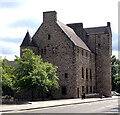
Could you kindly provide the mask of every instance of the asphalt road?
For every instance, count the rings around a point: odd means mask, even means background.
[[[52,107],[48,108],[40,109],[27,110],[22,113],[120,113],[120,107],[119,109],[120,105],[118,108],[118,99],[114,99],[116,100],[108,100],[95,102],[89,103],[80,104],[70,105],[64,106]]]

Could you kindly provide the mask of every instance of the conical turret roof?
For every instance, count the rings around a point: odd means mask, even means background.
[[[21,45],[20,44],[20,48],[22,46],[31,46],[32,44],[32,39],[28,31],[27,32]]]

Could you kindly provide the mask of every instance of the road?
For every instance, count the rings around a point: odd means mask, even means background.
[[[40,109],[27,110],[21,113],[118,113],[120,112],[120,108],[118,106],[118,99],[114,99],[116,100],[108,100],[95,102],[89,103],[78,104],[63,106],[52,107],[48,108]]]

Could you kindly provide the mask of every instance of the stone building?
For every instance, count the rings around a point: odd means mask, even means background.
[[[111,96],[111,68],[110,57],[112,53],[112,36],[110,22],[107,22],[107,26],[88,28],[83,28],[83,23],[74,23],[68,24],[66,25],[57,20],[57,15],[56,11],[51,11],[47,12],[43,12],[43,22],[36,32],[33,36],[32,38],[29,33],[28,31],[20,47],[20,49],[28,48],[33,50],[33,52],[37,55],[41,55],[41,56],[45,62],[47,61],[53,64],[54,65],[58,66],[57,76],[59,76],[59,83],[60,87],[59,88],[53,95],[54,98],[72,98],[81,97],[81,95],[84,91],[86,94],[93,93],[98,93],[102,91],[104,96],[108,97]],[[20,55],[22,55],[22,51],[21,50]]]

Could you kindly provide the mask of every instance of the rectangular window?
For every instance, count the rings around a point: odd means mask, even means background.
[[[41,50],[41,55],[44,54],[46,54],[46,48],[42,49]]]
[[[58,52],[58,48],[56,46],[55,51],[56,55]]]
[[[90,59],[92,59],[92,54],[90,54]]]
[[[65,72],[65,78],[69,77],[68,76],[67,72],[66,74]]]
[[[88,69],[86,67],[86,79],[88,79]]]
[[[82,86],[82,93],[84,93],[84,86]]]
[[[44,49],[44,54],[46,54],[46,49]]]
[[[86,88],[86,94],[88,94],[88,85]]]
[[[82,55],[84,55],[83,49],[82,51]]]
[[[82,77],[84,80],[84,68],[82,66]]]
[[[48,34],[48,40],[52,39],[51,38],[50,34]]]
[[[40,55],[40,51],[38,46],[38,55]]]
[[[55,48],[52,48],[53,55],[55,52]]]
[[[92,93],[92,86],[90,86],[90,93]]]
[[[62,95],[66,95],[67,94],[66,87],[67,86],[63,86],[62,89]]]
[[[88,52],[86,52],[86,57],[88,57]]]
[[[90,79],[92,79],[92,70],[90,68]]]
[[[58,48],[57,47],[53,47],[52,49],[52,53],[55,54],[59,53],[58,52]]]
[[[100,48],[101,44],[99,42],[98,44],[98,48]]]
[[[41,49],[41,56],[43,53],[43,49]]]

